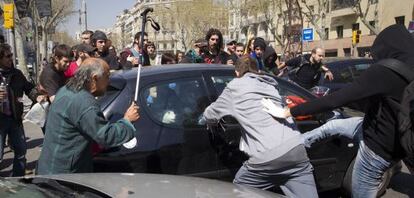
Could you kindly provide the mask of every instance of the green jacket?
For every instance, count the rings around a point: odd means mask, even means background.
[[[91,143],[94,141],[101,145],[109,147],[118,146],[132,139],[135,135],[135,128],[129,121],[122,119],[114,123],[110,123],[105,119],[98,103],[93,96],[89,92],[82,90],[76,93],[64,86],[58,92],[49,110],[46,125],[46,132],[42,149],[38,164],[37,174],[41,175],[66,173],[93,172]]]

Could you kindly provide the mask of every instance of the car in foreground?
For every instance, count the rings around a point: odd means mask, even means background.
[[[243,197],[256,197],[260,198],[283,197],[283,196],[273,193],[220,181],[201,178],[169,175],[150,174],[114,173],[103,173],[99,174],[93,173],[85,174],[42,175],[12,178],[0,178],[0,197],[30,197],[34,198],[41,197],[88,197],[97,198],[120,197],[134,197],[157,198],[166,197],[179,198],[186,197],[190,198],[207,197],[220,197],[224,198]]]
[[[141,118],[135,122],[137,146],[131,149],[123,147],[109,148],[97,153],[94,159],[95,172],[118,172],[155,173],[196,176],[231,181],[239,168],[247,158],[245,154],[240,152],[238,148],[240,136],[240,126],[232,118],[224,118],[219,126],[210,130],[199,121],[205,108],[216,100],[225,87],[234,77],[234,67],[221,65],[193,64],[179,64],[175,65],[143,67],[142,71],[137,103],[139,104]],[[358,147],[358,143],[345,137],[332,137],[315,144],[308,150],[308,154],[314,167],[314,174],[318,190],[323,191],[341,188],[349,190],[353,163]],[[133,100],[135,91],[137,68],[132,70],[116,72],[112,74],[108,91],[104,96],[98,99],[100,103],[105,116],[111,121],[115,121],[123,117],[125,111]],[[296,123],[301,133],[317,128],[334,117],[347,117],[339,110],[313,116],[307,119],[296,119]],[[304,89],[285,80],[275,77],[279,84],[278,89],[282,96],[296,96],[306,100],[311,100],[317,97]],[[383,181],[389,181],[388,177]]]

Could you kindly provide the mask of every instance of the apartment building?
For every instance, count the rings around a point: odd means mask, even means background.
[[[248,34],[262,37],[269,41],[276,49],[280,54],[283,50],[274,35],[281,37],[284,34],[289,33],[291,44],[302,45],[302,51],[308,52],[313,48],[320,45],[326,49],[326,55],[334,57],[354,56],[364,56],[369,50],[378,32],[392,24],[401,24],[408,27],[409,23],[414,20],[414,1],[410,0],[362,0],[360,5],[362,13],[365,17],[361,17],[357,14],[355,6],[355,0],[308,0],[305,5],[300,1],[300,9],[302,12],[302,20],[295,19],[290,21],[291,26],[288,29],[285,21],[279,19],[289,10],[287,5],[283,2],[281,12],[275,9],[263,10],[262,14],[258,13],[252,14],[248,11],[243,11],[243,5],[233,6],[229,14],[229,37],[241,41],[245,41]],[[301,28],[313,28],[314,40],[301,43]],[[360,42],[353,47],[351,38],[353,30],[361,30]],[[282,24],[277,27],[274,34],[270,31],[269,24],[269,18],[274,19],[270,25]],[[306,14],[311,13],[311,9],[314,17],[319,18],[316,22],[311,20]],[[315,28],[319,28],[319,33],[326,36],[322,40]],[[298,17],[301,13],[293,12],[290,16]],[[298,6],[294,3],[293,9],[298,10]],[[366,24],[368,24],[374,28],[369,29]],[[238,4],[243,4],[240,0]],[[273,15],[269,17],[269,13]],[[285,49],[290,49],[285,46]],[[271,2],[278,2],[277,0]]]

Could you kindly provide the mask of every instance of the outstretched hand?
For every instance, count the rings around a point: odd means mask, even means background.
[[[325,72],[325,76],[324,74],[325,79],[329,79],[327,80],[331,81],[335,78],[334,77],[331,71],[329,71]]]

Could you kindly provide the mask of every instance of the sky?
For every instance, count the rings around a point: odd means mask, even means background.
[[[136,0],[86,0],[87,8],[87,24],[89,30],[94,30],[112,27],[115,24],[117,15],[120,15],[123,10],[132,8]],[[79,14],[75,12],[65,23],[60,25],[59,29],[67,31],[70,35],[75,36],[76,31],[80,31],[80,27],[78,23],[79,21]],[[75,1],[75,10],[78,10],[80,7],[81,0],[72,0]]]

